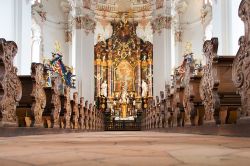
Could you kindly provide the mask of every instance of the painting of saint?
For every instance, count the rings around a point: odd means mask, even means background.
[[[125,81],[127,84],[127,90],[130,91],[134,91],[134,69],[128,61],[124,60],[120,62],[120,63],[115,70],[115,90],[116,92],[120,92],[122,89],[122,85]]]

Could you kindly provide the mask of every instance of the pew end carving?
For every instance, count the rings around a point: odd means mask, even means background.
[[[213,38],[205,42],[203,46],[203,50],[207,60],[207,63],[204,68],[204,75],[201,81],[200,90],[201,98],[203,101],[206,112],[213,112],[214,119],[217,124],[234,123],[238,120],[237,111],[241,104],[240,97],[237,93],[236,88],[232,81],[232,66],[234,58],[233,56],[217,56],[218,46],[218,38]]]
[[[1,38],[0,39],[0,71],[1,75],[0,80],[0,118],[1,124],[2,126],[6,126],[10,125],[13,126],[17,126],[17,122],[16,109],[18,103],[21,99],[22,93],[22,86],[20,81],[17,75],[17,68],[13,66],[13,60],[16,55],[18,48],[15,42],[11,41],[6,41],[5,39]]]
[[[199,91],[199,87],[202,76],[202,70],[200,66],[197,67],[197,64],[195,64],[195,59],[194,61],[193,56],[190,56],[188,61],[186,64],[185,68],[185,72],[183,81],[184,91],[183,103],[185,111],[185,115],[188,116],[192,126],[202,125],[203,124],[205,112],[204,107],[201,100]]]
[[[250,63],[250,59],[249,52],[250,48],[249,37],[249,28],[250,12],[249,14],[250,5],[249,1],[245,0],[242,0],[241,4],[240,5],[238,14],[244,23],[245,28],[245,32],[244,36],[240,37],[239,42],[239,46],[240,46],[235,58],[233,64],[232,76],[234,84],[236,87],[241,97],[242,107],[241,106],[242,111],[242,114],[245,115],[249,116],[250,114]]]

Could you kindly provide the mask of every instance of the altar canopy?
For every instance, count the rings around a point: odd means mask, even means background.
[[[136,34],[136,28],[138,24],[137,22],[129,22],[124,19],[120,21],[113,21],[111,24],[113,28],[113,32],[112,37],[104,41],[99,41],[95,46],[95,94],[96,98],[103,97],[107,98],[108,108],[113,108],[115,102],[115,105],[125,103],[125,99],[122,99],[125,95],[127,99],[127,104],[129,108],[129,103],[134,103],[134,108],[141,109],[142,98],[152,97],[153,93],[153,76],[153,46],[151,42],[141,40]],[[141,87],[143,80],[147,85],[147,91],[146,95],[142,96],[142,87]],[[107,89],[103,88],[107,86]]]

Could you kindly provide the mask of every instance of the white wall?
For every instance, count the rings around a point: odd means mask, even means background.
[[[27,75],[31,74],[30,73],[31,61],[31,5],[29,1],[27,0],[0,0],[0,18],[3,22],[3,23],[0,28],[0,37],[2,37],[6,39],[7,40],[12,40],[16,42],[18,46],[18,52],[16,58],[15,56],[14,64],[17,66],[18,70],[18,74]]]
[[[230,50],[231,54],[236,55],[237,51],[238,51],[239,47],[238,43],[239,37],[244,35],[244,24],[243,22],[238,15],[238,11],[241,0],[231,0],[231,7],[230,5],[231,13],[230,11],[231,17],[231,26],[232,24],[230,31],[231,38],[230,43],[232,47],[230,47]]]
[[[2,20],[2,22],[0,28],[0,38],[5,38],[7,40],[15,40],[15,32],[14,23],[15,25],[14,18],[14,0],[0,0],[0,20]]]
[[[185,27],[184,32],[183,30],[182,47],[182,55],[180,56],[183,56],[185,52],[186,43],[189,42],[192,44],[192,50],[194,54],[194,58],[198,60],[203,60],[203,43],[204,33],[202,25],[199,20],[199,22],[196,23]],[[183,62],[183,57],[182,60]]]
[[[43,56],[47,58],[52,58],[51,51],[52,53],[55,49],[55,42],[57,41],[60,43],[61,47],[61,52],[63,56],[63,60],[66,65],[70,65],[69,54],[69,44],[65,42],[65,37],[66,19],[64,14],[60,6],[60,4],[61,0],[50,0],[46,1],[42,1],[44,2],[44,11],[47,12],[47,18],[45,22],[43,23],[42,28],[43,51]]]
[[[182,32],[182,39],[181,43],[176,43],[175,45],[176,49],[175,56],[176,61],[175,62],[176,67],[182,64],[184,54],[185,54],[187,42],[192,44],[192,51],[194,54],[194,58],[198,60],[199,61],[203,61],[204,57],[203,56],[203,48],[204,38],[205,34],[204,33],[205,31],[201,21],[201,10],[203,6],[203,1],[201,0],[186,0],[187,4],[186,8],[182,12],[184,13],[180,13],[180,24]]]
[[[241,0],[230,0],[232,1],[226,0],[214,0],[213,3],[213,36],[219,38],[219,47],[218,54],[221,55],[236,55],[236,53],[239,47],[238,44],[238,38],[244,34],[244,28],[243,24],[238,16],[238,10]]]

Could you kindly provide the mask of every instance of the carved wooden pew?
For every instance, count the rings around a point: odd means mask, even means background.
[[[146,119],[145,117],[146,113],[145,115],[146,111],[143,111],[142,116],[142,118],[141,127],[143,131],[145,129],[145,125]]]
[[[84,118],[85,126],[85,130],[89,130],[89,114],[88,101],[85,101],[84,112]]]
[[[16,110],[16,112],[18,123],[17,123],[19,127],[31,127],[32,123],[33,116],[32,115],[32,109],[31,111],[33,100],[31,95],[32,93],[32,88],[33,84],[31,76],[19,76],[20,82],[21,80],[22,88],[23,91],[22,96],[19,105]]]
[[[17,126],[16,107],[21,98],[22,92],[21,82],[17,76],[17,68],[13,66],[13,60],[16,55],[18,49],[16,43],[12,41],[7,41],[4,39],[0,38],[0,126],[10,125]]]
[[[151,115],[152,103],[152,99],[148,100],[148,109],[145,109],[144,113],[145,115],[145,129],[148,130],[150,129],[151,120],[150,113]]]
[[[168,112],[166,105],[166,100],[164,94],[164,93],[162,90],[160,93],[161,98],[160,105],[161,120],[161,126],[162,128],[166,128],[167,126]]]
[[[59,119],[59,127],[64,129],[66,126],[66,121],[64,117],[65,112],[66,114],[64,103],[65,105],[65,101],[64,101],[66,97],[63,95],[66,93],[60,95],[61,106],[61,109]]]
[[[249,88],[250,82],[250,61],[249,50],[250,46],[249,37],[250,30],[249,29],[249,23],[250,17],[249,19],[250,14],[249,7],[249,1],[247,0],[242,0],[239,9],[239,17],[241,18],[244,23],[245,29],[245,34],[239,40],[239,45],[240,47],[234,60],[233,65],[232,76],[234,84],[237,88],[241,97],[242,107],[242,112],[246,115],[250,116],[250,86]]]
[[[155,128],[160,128],[162,126],[161,119],[160,105],[159,96],[156,96],[156,100],[155,111]]]
[[[170,85],[166,85],[165,87],[166,105],[166,111],[169,116],[167,116],[167,124],[169,128],[173,127],[175,120],[173,105],[174,101],[173,103],[174,96],[172,92],[171,94],[171,90]]]
[[[32,63],[31,66],[31,75],[29,76],[19,76],[19,78],[21,82],[22,88],[22,95],[21,99],[17,108],[16,114],[18,119],[18,126],[22,127],[41,126],[42,126],[42,114],[44,110],[46,104],[46,100],[44,88],[43,69],[43,65],[39,63]]]
[[[101,130],[101,126],[102,127],[101,125],[102,121],[101,113],[102,114],[101,110],[100,110],[96,108],[96,129],[97,131]]]
[[[185,73],[183,83],[184,81],[185,86],[184,87],[184,92],[183,103],[186,115],[189,116],[191,124],[192,125],[202,125],[203,123],[205,112],[204,106],[201,99],[199,91],[200,87],[200,83],[202,76],[201,69],[197,69],[199,70],[198,73],[195,74],[195,64],[193,58],[190,58],[188,62],[186,65]]]
[[[97,114],[96,110],[97,112],[95,105],[93,107],[92,117],[93,115],[92,124],[92,130],[95,131],[96,129],[96,122],[97,118],[96,115],[97,117],[96,112]]]
[[[92,127],[94,131],[96,130],[97,116],[97,109],[95,105],[93,107],[93,116],[92,125],[93,123]]]
[[[146,113],[147,113],[146,117],[147,121],[147,129],[151,129],[151,121],[152,121],[151,117],[152,111],[151,113],[152,109],[153,108],[149,108]]]
[[[184,127],[185,123],[185,112],[183,104],[184,87],[181,85],[182,81],[179,74],[177,72],[174,77],[174,87],[173,100],[172,109],[175,114],[176,114],[177,118],[177,126],[180,127],[180,126]]]
[[[155,114],[156,110],[155,105],[155,101],[153,98],[152,103],[152,104],[149,115],[150,120],[150,124],[149,129],[154,129],[155,127]]]
[[[78,102],[78,94],[79,93],[75,92],[73,94],[73,100],[71,100],[71,107],[72,111],[71,120],[71,125],[72,127],[70,128],[75,129],[79,129],[79,118],[80,116]]]
[[[102,110],[98,109],[98,130],[104,130],[104,112],[103,114]]]
[[[187,95],[188,100],[187,101],[187,107],[185,108],[189,109],[188,112],[190,112],[190,116],[191,124],[194,125],[203,125],[204,121],[204,119],[207,120],[211,120],[211,112],[205,112],[204,104],[202,102],[200,94],[200,84],[202,76],[200,75],[195,75],[191,77],[188,86],[190,87],[186,90],[188,90]]]
[[[60,119],[61,106],[60,89],[59,91],[60,81],[61,77],[56,77],[58,78],[52,79],[52,87],[46,87],[44,88],[46,96],[46,105],[43,113],[43,117],[44,127],[47,128],[51,128],[56,127],[57,129],[60,125],[60,122],[59,117]]]
[[[84,98],[82,97],[80,98],[79,111],[79,119],[80,129],[84,130],[85,129],[84,118],[85,114],[84,116]]]
[[[63,128],[70,129],[71,126],[70,125],[71,123],[70,122],[72,111],[71,113],[70,97],[70,87],[66,86],[64,88],[64,94],[62,95],[60,95],[61,103],[61,109],[60,116],[59,120],[60,128]]]
[[[144,128],[143,129],[147,130],[148,128],[148,114],[149,110],[148,112],[149,109],[148,109],[144,111],[144,118],[143,116],[144,122]]]
[[[234,58],[233,56],[217,56],[218,44],[218,38],[213,38],[210,40],[208,40],[204,43],[203,50],[207,60],[207,64],[204,68],[204,75],[201,81],[200,90],[201,97],[205,106],[206,112],[213,111],[214,118],[217,124],[232,123],[236,123],[237,118],[238,110],[241,104],[239,94],[237,94],[236,89],[232,81],[232,65]]]
[[[88,122],[90,124],[88,124],[90,132],[91,131],[93,130],[93,107],[92,103],[89,104],[88,115],[88,119],[89,117]]]
[[[95,130],[97,131],[101,130],[101,114],[100,116],[101,112],[95,105],[96,118],[95,123]]]

